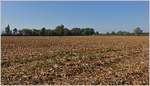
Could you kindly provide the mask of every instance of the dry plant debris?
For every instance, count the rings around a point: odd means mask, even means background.
[[[1,40],[1,80],[1,84],[14,85],[42,85],[46,84],[59,85],[113,85],[125,85],[123,84],[130,85],[148,85],[149,81],[148,72],[149,54],[148,47],[149,49],[148,40],[148,36],[81,36],[47,37],[33,37],[35,36],[23,37],[25,36],[18,37],[12,36],[14,37],[2,37]]]

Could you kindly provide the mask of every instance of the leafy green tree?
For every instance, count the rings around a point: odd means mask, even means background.
[[[46,36],[47,35],[46,30],[46,28],[44,26],[41,30],[40,35],[42,36]]]
[[[55,30],[55,34],[58,36],[63,36],[64,34],[64,25],[58,25]]]
[[[94,35],[95,33],[94,29],[92,28],[85,28],[81,29],[81,34],[84,35]]]
[[[5,27],[5,31],[6,35],[11,35],[11,32],[9,24],[7,25],[9,26]]]
[[[79,28],[72,28],[71,33],[73,35],[81,35],[81,29]]]
[[[134,34],[138,35],[143,33],[143,29],[142,31],[140,27],[136,27],[133,31]]]

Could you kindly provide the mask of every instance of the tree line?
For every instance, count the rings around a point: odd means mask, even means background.
[[[137,28],[133,29],[133,32],[122,31],[114,32],[115,31],[104,33],[100,33],[97,31],[96,31],[92,28],[86,27],[88,28],[76,28],[78,27],[70,29],[69,29],[63,26],[65,25],[62,24],[55,27],[57,28],[53,29],[47,29],[44,27],[40,29],[28,29],[26,28],[19,30],[16,28],[15,27],[12,31],[10,28],[9,23],[7,27],[5,27],[5,31],[1,33],[3,34],[0,35],[5,36],[81,36],[96,35],[149,35],[149,33],[147,32],[143,32],[140,27],[135,27]]]

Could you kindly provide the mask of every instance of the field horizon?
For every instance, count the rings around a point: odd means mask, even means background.
[[[149,23],[149,1],[81,1],[37,1],[8,1],[3,0],[1,2],[1,71],[1,84],[4,85],[148,85],[150,84],[149,79],[150,79],[149,74]]]

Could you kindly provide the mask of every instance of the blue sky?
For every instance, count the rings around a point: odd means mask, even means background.
[[[53,29],[58,25],[63,24],[70,29],[70,28],[75,27],[82,27],[80,28],[89,27],[93,27],[96,31],[103,32],[107,32],[122,30],[131,32],[134,28],[138,26],[145,31],[149,31],[148,26],[149,22],[148,21],[148,1],[69,1],[20,1],[4,1],[6,2],[2,2],[2,29],[8,25],[9,24],[12,30],[15,27],[19,29],[25,28],[29,28],[34,29],[32,28],[42,29],[40,28],[45,27],[48,29]]]

